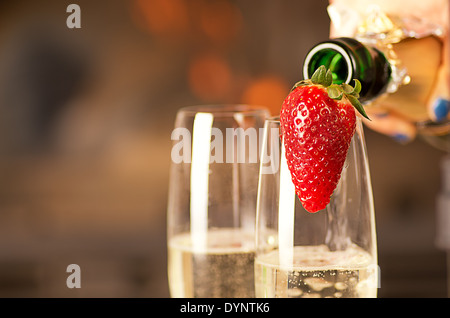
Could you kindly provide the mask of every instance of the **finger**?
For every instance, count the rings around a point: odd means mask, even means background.
[[[440,97],[435,99],[431,107],[430,108],[432,113],[431,117],[433,121],[438,122],[443,122],[449,119],[450,107],[450,100],[448,100]]]
[[[449,34],[446,35],[448,36],[443,38],[443,43],[442,62],[437,73],[436,84],[432,92],[431,92],[427,107],[429,117],[436,122],[442,122],[450,119],[450,73],[449,69],[450,65],[449,60],[449,43],[450,41]]]

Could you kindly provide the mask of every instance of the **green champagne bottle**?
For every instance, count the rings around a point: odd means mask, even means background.
[[[389,62],[381,51],[374,47],[367,46],[352,38],[337,38],[322,42],[313,47],[306,56],[303,66],[303,75],[305,79],[310,78],[316,69],[322,65],[331,70],[333,77],[333,83],[339,84],[346,83],[352,85],[352,79],[358,79],[362,85],[362,90],[360,93],[360,99],[361,103],[366,103],[376,98],[385,92],[391,79],[391,66]]]

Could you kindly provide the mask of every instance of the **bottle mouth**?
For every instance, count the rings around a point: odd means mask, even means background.
[[[303,69],[303,73],[304,79],[309,79],[317,68],[322,65],[331,70],[333,77],[333,83],[338,84],[347,83],[348,85],[353,77],[353,65],[349,55],[342,47],[334,43],[321,43],[313,48],[306,56]]]

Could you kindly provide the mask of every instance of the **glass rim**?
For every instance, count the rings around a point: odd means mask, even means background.
[[[266,121],[268,123],[280,123],[280,116],[274,116],[267,118]]]
[[[200,112],[205,113],[209,113],[214,114],[215,117],[231,117],[237,114],[248,115],[246,116],[260,115],[270,113],[268,108],[264,106],[258,105],[240,104],[226,103],[222,104],[210,104],[187,106],[183,107],[178,110],[178,113],[182,113],[190,115],[194,115]]]

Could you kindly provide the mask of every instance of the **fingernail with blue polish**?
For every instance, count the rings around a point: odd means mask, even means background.
[[[433,106],[434,113],[436,117],[436,121],[438,121],[438,122],[446,119],[450,110],[450,101],[445,99],[439,98],[438,98],[434,104]]]
[[[392,138],[399,143],[404,144],[409,142],[410,141],[410,137],[407,135],[399,133],[392,135]]]

